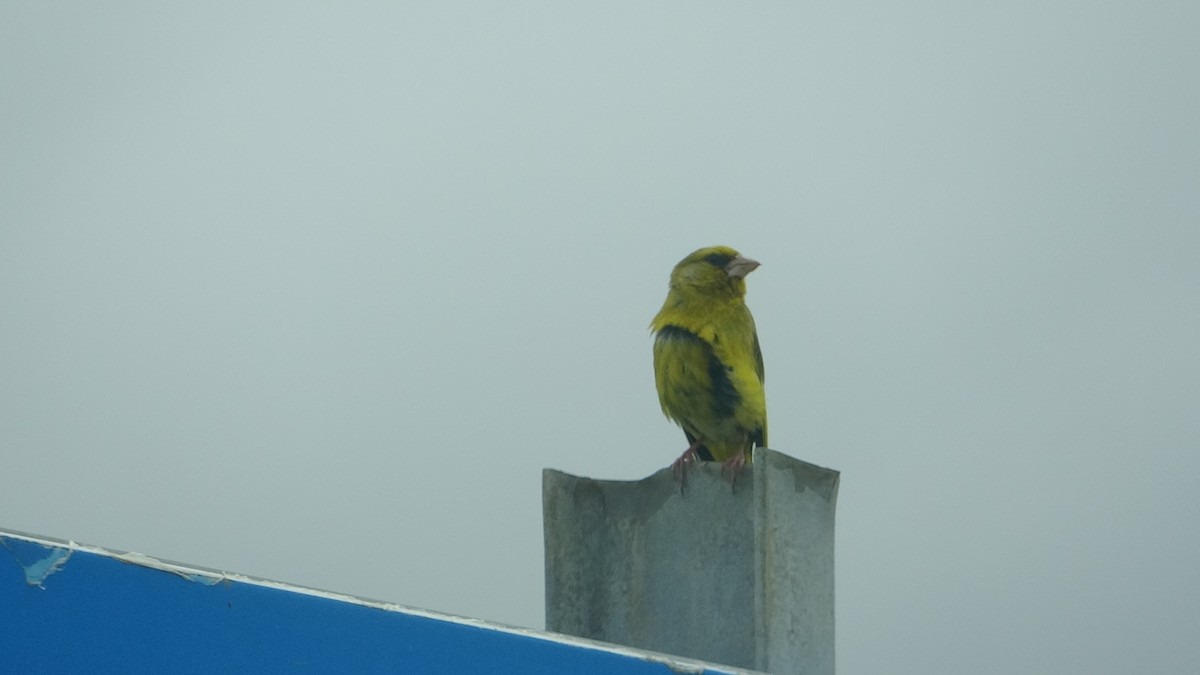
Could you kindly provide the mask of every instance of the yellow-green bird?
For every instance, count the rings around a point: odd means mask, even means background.
[[[722,461],[735,472],[749,458],[753,447],[766,447],[767,429],[762,355],[753,318],[745,303],[745,276],[760,265],[725,245],[699,249],[680,261],[672,270],[667,300],[650,325],[654,335],[654,366],[658,393],[663,413],[682,427],[690,445],[672,466],[680,472],[685,463],[697,459]]]

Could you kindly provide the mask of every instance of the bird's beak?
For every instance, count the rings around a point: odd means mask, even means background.
[[[760,266],[760,262],[739,255],[731,260],[727,265],[725,269],[729,277],[741,279]]]

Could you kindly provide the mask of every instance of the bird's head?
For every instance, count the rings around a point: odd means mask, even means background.
[[[743,297],[745,293],[744,277],[760,265],[757,261],[741,256],[736,250],[723,246],[714,246],[697,250],[685,258],[676,265],[671,275],[670,285],[673,290],[688,295],[698,293],[711,297]]]

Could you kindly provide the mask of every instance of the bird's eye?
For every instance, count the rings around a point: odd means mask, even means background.
[[[715,253],[706,256],[704,260],[714,266],[723,269],[732,261],[732,256],[724,254]]]

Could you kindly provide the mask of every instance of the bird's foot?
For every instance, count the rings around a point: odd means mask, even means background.
[[[681,495],[686,484],[686,473],[688,465],[699,461],[697,450],[703,442],[698,438],[672,463],[671,468],[673,474],[680,485]]]

